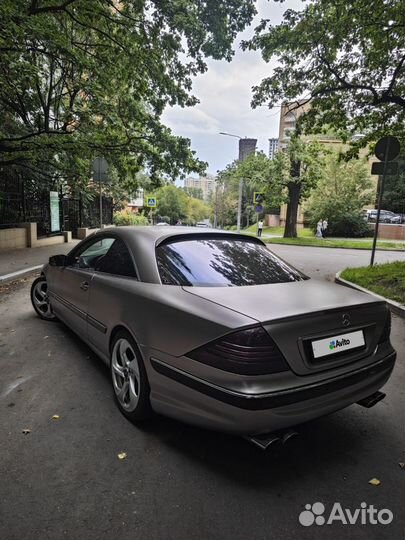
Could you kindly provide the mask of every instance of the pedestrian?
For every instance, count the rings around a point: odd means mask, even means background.
[[[326,238],[328,226],[328,220],[326,219],[325,218],[322,222],[322,237],[325,238]]]
[[[319,238],[323,238],[322,229],[322,219],[320,219],[317,224],[316,231],[316,237]]]
[[[258,222],[258,232],[257,230],[258,237],[261,237],[263,228],[263,220],[260,219]]]

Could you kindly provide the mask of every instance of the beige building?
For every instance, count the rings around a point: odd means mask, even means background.
[[[212,175],[207,175],[205,176],[201,176],[198,178],[189,177],[184,180],[184,188],[194,188],[202,190],[204,200],[207,200],[212,192],[214,191],[215,187],[216,177]]]

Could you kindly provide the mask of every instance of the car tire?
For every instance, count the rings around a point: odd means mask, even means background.
[[[52,307],[49,300],[48,293],[47,282],[46,277],[42,275],[34,280],[34,282],[32,283],[30,295],[32,305],[36,313],[40,318],[44,320],[53,322],[57,321],[57,317],[53,312]]]
[[[114,337],[111,347],[110,358],[110,364],[111,378],[115,400],[122,414],[134,423],[140,423],[149,419],[152,415],[152,411],[150,403],[150,388],[146,372],[141,354],[133,337],[126,330],[120,330]]]

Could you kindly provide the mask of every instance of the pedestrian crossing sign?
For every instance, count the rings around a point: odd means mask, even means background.
[[[264,192],[254,192],[253,201],[254,204],[260,205],[264,200]]]
[[[157,206],[157,199],[154,197],[147,197],[147,202],[146,206],[152,208],[153,208]]]

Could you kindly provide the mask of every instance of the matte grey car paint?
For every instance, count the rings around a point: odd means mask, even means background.
[[[377,345],[387,317],[387,306],[373,297],[338,285],[314,280],[277,284],[239,287],[185,287],[161,284],[155,256],[155,247],[169,238],[215,235],[219,232],[192,228],[172,227],[118,227],[101,231],[88,238],[117,237],[124,241],[132,254],[139,280],[83,269],[45,265],[43,270],[48,282],[49,295],[55,314],[78,334],[109,365],[111,341],[116,328],[125,328],[132,334],[141,352],[151,388],[151,406],[157,412],[206,427],[245,435],[266,432],[294,425],[343,408],[371,394],[380,388],[390,376],[395,358],[395,352],[389,342]],[[270,375],[246,376],[226,372],[186,357],[189,352],[230,332],[261,323],[286,358],[291,370]],[[366,351],[349,351],[345,356],[314,364],[305,352],[305,340],[341,334],[358,328],[364,329],[367,343]],[[343,315],[350,318],[350,327],[344,327]],[[262,404],[275,402],[275,407],[263,408]],[[232,238],[237,234],[220,232]]]

